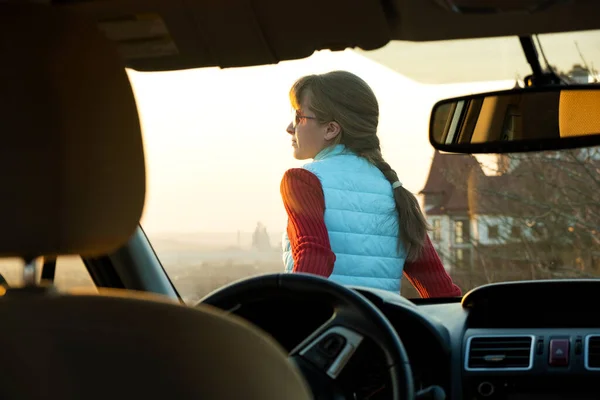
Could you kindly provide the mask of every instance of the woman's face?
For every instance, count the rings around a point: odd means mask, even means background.
[[[293,110],[292,121],[288,126],[286,130],[291,136],[294,158],[301,160],[312,159],[322,150],[328,145],[328,124],[320,124],[316,119],[314,113],[310,111],[310,99],[308,95],[305,95],[300,104],[300,109]]]

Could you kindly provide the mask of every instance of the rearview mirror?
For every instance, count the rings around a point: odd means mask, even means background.
[[[430,129],[430,142],[437,150],[460,153],[498,153],[552,150],[590,146],[600,144],[600,86],[590,85],[516,89],[487,93],[444,100],[435,105],[431,114]]]

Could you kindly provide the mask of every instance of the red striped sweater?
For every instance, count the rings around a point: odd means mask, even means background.
[[[331,275],[336,257],[331,248],[328,234],[324,219],[325,205],[324,195],[320,181],[314,174],[307,170],[299,168],[287,170],[282,180],[280,189],[284,205],[288,215],[287,233],[289,237],[294,263],[294,272],[310,273],[326,277]],[[454,284],[444,268],[441,261],[428,236],[426,237],[426,245],[417,261],[406,262],[404,266],[404,275],[424,298],[462,296],[460,288]]]

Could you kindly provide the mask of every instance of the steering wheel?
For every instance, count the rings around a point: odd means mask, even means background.
[[[208,304],[224,310],[234,310],[246,301],[264,299],[274,294],[285,292],[325,302],[334,309],[333,316],[309,335],[289,353],[289,357],[301,370],[316,399],[344,399],[345,395],[338,387],[336,380],[358,347],[365,337],[372,339],[383,351],[390,378],[393,399],[414,400],[414,391],[412,373],[407,354],[401,341],[392,325],[382,313],[370,301],[360,294],[337,283],[314,275],[282,273],[262,275],[239,281],[219,289],[201,300],[200,304]]]

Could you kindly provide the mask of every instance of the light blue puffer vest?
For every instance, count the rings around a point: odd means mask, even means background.
[[[378,168],[347,150],[342,144],[324,150],[315,157],[314,161],[303,166],[318,177],[322,185],[325,199],[325,212],[324,217],[332,249],[336,256],[333,272],[329,279],[341,284],[363,286],[399,292],[405,259],[404,249],[398,250],[398,218],[391,185]],[[282,242],[284,263],[286,272],[292,272],[294,263],[287,233],[284,233]]]

